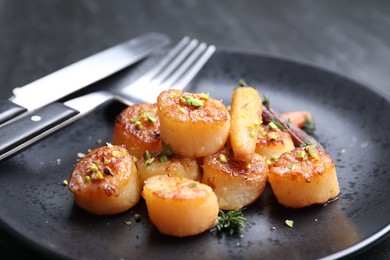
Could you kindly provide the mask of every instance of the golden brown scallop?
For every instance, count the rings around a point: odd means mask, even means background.
[[[219,209],[217,199],[214,193],[210,187],[204,184],[195,181],[191,179],[174,176],[161,175],[151,177],[146,180],[142,193],[142,195],[145,200],[147,206],[148,214],[152,222],[161,233],[168,235],[182,237],[195,235],[203,232],[211,227],[217,218]]]
[[[192,158],[185,158],[177,155],[173,155],[168,148],[166,150],[158,153],[150,153],[147,151],[142,158],[138,160],[136,164],[138,169],[141,180],[143,182],[148,178],[152,176],[161,175],[168,175],[173,176],[184,177],[198,181],[200,181],[201,177],[201,173],[196,159]]]
[[[162,92],[158,97],[157,103],[158,113],[160,120],[160,124],[161,138],[165,144],[169,144],[175,154],[190,158],[201,157],[214,153],[224,146],[229,135],[230,121],[230,116],[226,108],[222,102],[214,99],[205,94],[200,94],[190,93],[178,90],[168,90]]]
[[[112,144],[116,145],[120,145],[124,144],[127,148],[130,154],[140,159],[146,150],[152,152],[161,150],[160,129],[160,122],[158,117],[156,104],[136,104],[126,108],[116,117],[113,136],[112,140]]]
[[[75,202],[77,205],[89,212],[100,215],[109,215],[119,213],[127,210],[134,206],[139,201],[142,187],[133,158],[124,147],[109,145],[94,149],[83,158],[76,166],[69,179],[69,189],[74,194]]]
[[[276,160],[269,168],[269,172],[268,179],[274,193],[279,203],[291,208],[300,208],[314,204],[322,204],[327,202],[328,200],[336,198],[340,191],[334,163],[331,157],[323,151],[318,150],[313,146],[308,146],[304,148],[300,147],[285,153]]]
[[[294,149],[294,144],[290,135],[288,132],[282,131],[275,126],[276,125],[272,123],[266,126],[262,125],[258,128],[258,132],[259,132],[257,140],[256,147],[255,151],[266,159],[267,164],[269,164],[276,159],[285,152],[290,151]]]
[[[218,199],[219,207],[224,210],[228,210],[239,209],[250,204],[256,200],[262,193],[264,191],[267,179],[268,168],[263,157],[255,153],[251,155],[250,159],[245,161],[239,160],[235,157],[231,149],[225,148],[215,154],[205,157],[204,161],[202,182],[212,187]]]

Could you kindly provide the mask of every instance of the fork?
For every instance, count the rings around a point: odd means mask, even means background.
[[[107,90],[93,92],[67,101],[63,103],[55,102],[41,109],[29,118],[22,118],[2,127],[2,134],[0,137],[0,160],[5,158],[27,147],[48,135],[66,126],[89,113],[99,106],[108,101],[113,100],[117,100],[127,105],[132,105],[134,99],[140,102],[151,103],[156,102],[156,98],[162,91],[171,88],[183,90],[201,69],[215,51],[215,46],[202,43],[195,39],[185,37],[172,49],[151,69],[128,86],[112,88]]]

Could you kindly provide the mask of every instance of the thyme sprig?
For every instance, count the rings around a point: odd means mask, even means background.
[[[245,226],[246,219],[241,211],[242,210],[232,210],[225,212],[223,210],[219,210],[219,212],[217,220],[218,222],[216,226],[218,232],[226,232],[230,235],[232,235],[237,232],[242,228]]]

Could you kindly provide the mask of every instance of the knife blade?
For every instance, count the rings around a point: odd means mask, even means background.
[[[152,32],[132,39],[88,57],[75,63],[61,69],[26,85],[13,90],[13,95],[7,100],[0,100],[0,125],[26,112],[42,107],[67,95],[94,83],[111,75],[135,63],[145,57],[153,51],[168,44],[170,39],[165,35],[160,33]],[[37,96],[38,94],[40,98],[32,98]],[[39,93],[45,93],[44,95]]]

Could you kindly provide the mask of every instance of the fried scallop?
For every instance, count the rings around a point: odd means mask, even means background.
[[[142,188],[135,163],[132,157],[124,147],[119,146],[107,145],[93,150],[84,157],[76,166],[69,179],[69,189],[74,195],[75,203],[82,208],[91,213],[101,215],[110,215],[126,211],[135,205],[139,201]]]
[[[306,146],[297,148],[280,156],[269,168],[269,172],[268,179],[272,189],[279,203],[291,208],[300,208],[316,204],[322,204],[337,197],[340,191],[335,166],[333,160],[325,151],[318,150],[313,146]]]
[[[152,153],[146,152],[142,158],[138,160],[136,164],[138,169],[141,180],[143,182],[150,177],[158,175],[167,175],[180,177],[184,177],[198,181],[200,181],[201,177],[201,172],[196,159],[192,158],[186,158],[179,156],[171,155],[173,156],[168,156],[163,153]]]
[[[161,140],[172,147],[173,152],[184,157],[192,158],[201,157],[215,153],[224,146],[229,135],[230,123],[230,116],[222,101],[216,100],[205,94],[190,93],[178,90],[170,90],[164,91],[158,96],[157,103],[158,115],[160,119]]]
[[[214,193],[210,187],[206,185],[191,179],[174,176],[164,175],[150,177],[146,181],[142,193],[142,195],[145,200],[149,216],[151,221],[161,233],[172,236],[182,237],[191,236],[201,233],[208,229],[213,225],[217,218],[219,209],[217,199]]]
[[[275,124],[270,124],[266,126],[262,124],[259,128],[259,133],[257,139],[255,152],[263,156],[269,164],[276,159],[285,152],[292,151],[295,147],[290,134],[288,132],[282,131],[275,126]]]
[[[125,145],[131,155],[141,158],[145,151],[153,152],[161,150],[160,129],[160,121],[157,112],[157,108],[156,104],[141,104],[143,103],[130,106],[126,108],[118,114],[115,120],[114,132],[112,140],[112,144],[117,145]]]
[[[257,200],[263,192],[265,188],[267,180],[268,168],[263,157],[258,154],[253,153],[248,160],[244,161],[237,159],[230,148],[224,148],[214,155],[206,156],[204,160],[202,182],[212,187],[218,199],[220,209],[227,210],[241,209]]]

